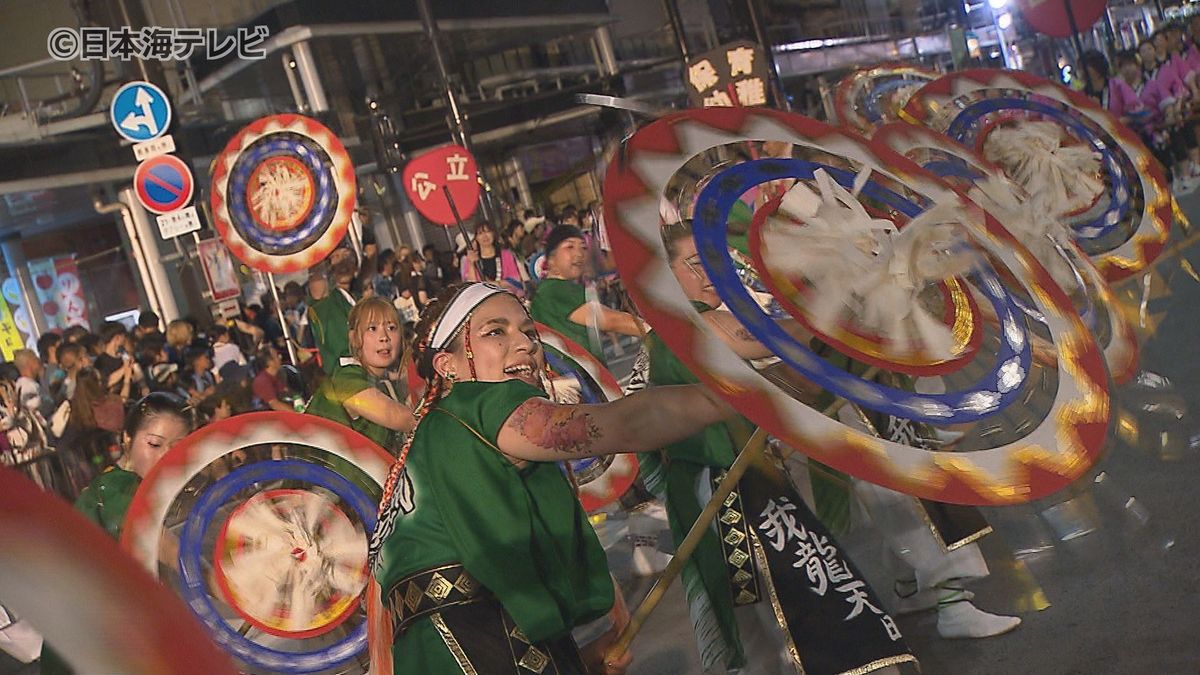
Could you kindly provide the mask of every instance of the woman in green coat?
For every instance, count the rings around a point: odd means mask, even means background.
[[[399,360],[403,350],[399,312],[391,303],[379,297],[371,297],[360,301],[349,311],[348,338],[351,356],[343,356],[309,402],[305,413],[324,417],[359,432],[390,452],[394,452],[393,434],[410,432],[415,424],[411,410],[402,403],[388,374]]]
[[[120,441],[123,452],[121,459],[98,476],[81,493],[74,505],[76,509],[115,538],[120,538],[126,512],[143,478],[157,462],[172,446],[191,432],[195,424],[194,417],[186,401],[176,395],[164,392],[156,392],[143,397],[127,414],[124,428]],[[73,672],[51,648],[44,648],[41,660],[41,672],[46,675]]]
[[[186,401],[176,395],[164,392],[156,392],[143,397],[127,414],[121,441],[123,455],[117,463],[102,473],[85,488],[75,502],[75,508],[104,529],[112,536],[119,539],[125,514],[141,481],[158,460],[176,443],[193,430],[194,418]]]
[[[896,672],[899,665],[916,663],[893,621],[836,542],[777,468],[761,463],[748,470],[684,568],[682,575],[704,673],[805,673],[810,674]],[[646,486],[664,500],[677,546],[698,518],[718,482],[752,432],[749,422],[740,418],[706,427],[699,433],[664,448],[663,453],[644,453],[638,460]],[[718,310],[722,303],[699,259],[689,223],[679,223],[666,228],[665,242],[676,281],[710,330],[737,356],[760,364],[774,355],[751,335],[733,314]],[[693,383],[700,381],[656,334],[648,338],[650,392],[657,387]],[[763,373],[807,403],[821,406],[823,391],[798,375],[777,369]],[[794,320],[781,320],[778,325],[804,343],[812,337]]]
[[[604,655],[626,620],[618,605],[605,555],[567,478],[555,463],[570,459],[660,447],[732,414],[727,406],[701,386],[666,387],[599,405],[559,405],[547,400],[543,387],[544,357],[533,322],[519,300],[496,285],[477,283],[448,289],[426,311],[417,331],[416,358],[420,375],[430,384],[415,413],[418,421],[388,479],[371,548],[373,582],[368,597],[372,615],[372,661],[380,672],[437,674],[478,672],[621,673],[629,666],[630,657],[604,664]],[[664,418],[679,420],[678,424],[662,425]]]

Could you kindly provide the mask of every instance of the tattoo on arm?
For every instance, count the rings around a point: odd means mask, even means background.
[[[757,342],[756,338],[746,329],[743,327],[738,327],[733,331],[733,335],[736,339],[749,342]]]
[[[545,401],[534,399],[524,403],[513,413],[509,423],[520,433],[523,438],[540,447],[556,450],[560,452],[574,454],[585,453],[589,451],[594,441],[601,437],[601,432],[591,415],[573,406],[556,405]]]

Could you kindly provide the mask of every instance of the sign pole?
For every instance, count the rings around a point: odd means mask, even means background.
[[[290,333],[286,317],[282,308],[280,297],[277,289],[273,272],[267,272],[266,276],[274,302],[276,311],[276,316],[284,333],[284,337],[288,355],[291,362],[295,367],[299,368],[300,364],[298,360],[298,356],[294,342]]]
[[[472,240],[468,235],[464,224],[460,216],[452,194],[448,186],[444,185],[442,189],[454,218],[458,228],[464,239],[464,242],[469,249],[473,244]],[[480,280],[483,280],[481,261],[477,259],[473,264],[476,273]],[[497,265],[500,266],[500,260],[498,255],[497,260]],[[476,249],[478,253],[478,244],[475,243]],[[447,235],[449,238],[449,233],[447,229]]]
[[[686,35],[679,12],[676,0],[662,0],[665,12],[667,14],[672,32],[680,51],[683,63],[685,68],[691,59],[691,55]]]
[[[451,144],[430,151],[409,160],[403,170],[402,184],[408,200],[421,215],[433,223],[443,227],[452,255],[458,252],[451,230],[456,226],[464,238],[464,245],[469,241],[463,221],[479,211],[481,186],[475,159],[468,149],[460,145]]]
[[[599,326],[599,321],[602,310],[602,305],[599,298],[598,282],[602,260],[599,254],[597,233],[599,228],[599,222],[594,209],[589,209],[593,224],[593,244],[587,247],[590,271],[585,276],[585,296],[589,309],[588,333],[590,345],[599,353],[603,354],[603,341]]]
[[[1084,51],[1081,39],[1079,35],[1079,30],[1072,6],[1070,0],[1062,0],[1064,6],[1073,44],[1076,52],[1077,62],[1077,67],[1082,68],[1082,59]],[[1086,72],[1084,76],[1086,79]]]
[[[757,0],[746,0],[749,15],[756,40],[762,48],[768,69],[768,78],[769,86],[775,100],[775,107],[782,110],[791,111],[791,106],[785,92],[779,70],[773,52],[772,44],[762,24],[761,8]]]
[[[461,109],[452,83],[452,79],[443,46],[439,27],[429,0],[417,0],[416,4],[422,25],[428,38],[436,72],[447,103],[447,119],[454,142],[466,149],[473,157],[475,153],[468,119]],[[492,222],[501,222],[498,213],[494,212],[488,193],[482,191],[476,196],[486,219]]]
[[[359,219],[356,211],[351,216],[351,221],[347,231],[352,247],[361,266],[364,259],[364,252],[362,238],[361,222]]]

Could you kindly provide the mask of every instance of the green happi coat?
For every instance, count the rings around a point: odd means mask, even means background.
[[[80,494],[74,504],[75,509],[104,530],[115,539],[119,539],[122,531],[124,519],[133,498],[143,479],[137,474],[115,466],[111,466],[92,481]],[[46,675],[72,675],[73,671],[63,658],[46,643],[40,659],[40,672]]]
[[[339,365],[339,359],[349,354],[348,316],[355,303],[343,291],[335,287],[331,287],[328,295],[310,306],[308,311],[311,330],[320,355],[322,368],[327,375],[331,375]]]
[[[90,520],[104,529],[111,536],[116,539],[120,538],[125,515],[142,480],[139,475],[112,465],[81,492],[74,505],[75,509],[83,514]]]
[[[406,464],[412,497],[395,519],[393,531],[383,542],[373,571],[385,598],[398,581],[415,572],[458,562],[495,597],[532,642],[566,637],[573,628],[601,618],[614,604],[614,591],[604,552],[570,484],[557,464],[532,462],[519,469],[496,449],[497,436],[508,417],[524,402],[545,393],[517,379],[498,383],[460,382],[424,416],[416,430]],[[460,667],[429,617],[416,620],[391,647],[395,674],[434,674],[462,672]]]
[[[680,544],[704,508],[697,495],[697,482],[706,468],[725,469],[732,465],[738,450],[734,442],[734,433],[744,434],[750,424],[739,417],[734,421],[710,425],[697,434],[666,447],[660,452],[638,454],[640,473],[648,489],[665,500],[669,523],[676,547]],[[718,630],[720,639],[706,640],[701,660],[705,664],[719,663],[730,667],[743,664],[745,660],[733,612],[734,603],[721,543],[714,528],[709,528],[682,572],[689,606],[705,605],[698,596],[707,596],[707,612],[692,612],[697,635],[712,635]],[[650,361],[649,382],[652,386],[695,384],[700,381],[667,347],[654,332],[646,337]]]
[[[328,377],[322,383],[307,405],[305,413],[320,416],[348,427],[370,439],[382,447],[389,450],[393,447],[393,431],[364,417],[351,417],[344,405],[345,401],[367,389],[379,388],[379,379],[371,376],[362,365],[352,358],[342,357],[338,368]]]
[[[530,306],[530,313],[533,319],[561,333],[589,351],[598,360],[603,364],[604,356],[602,350],[598,353],[591,343],[587,327],[569,320],[569,315],[587,302],[585,289],[581,284],[563,279],[547,278],[539,283]]]

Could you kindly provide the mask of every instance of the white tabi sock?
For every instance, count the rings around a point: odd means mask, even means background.
[[[1015,629],[1021,622],[1021,618],[993,614],[980,610],[962,596],[962,592],[954,589],[939,589],[938,618],[937,628],[940,636],[944,638],[981,638],[999,635]]]
[[[634,573],[638,576],[651,576],[661,573],[673,557],[658,550],[658,540],[657,536],[631,535],[633,546],[632,564]]]

